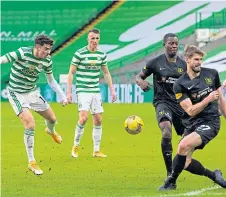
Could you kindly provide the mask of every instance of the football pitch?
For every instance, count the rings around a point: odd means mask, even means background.
[[[157,191],[158,187],[162,184],[166,174],[160,147],[161,135],[156,122],[154,109],[152,104],[104,104],[105,113],[103,115],[103,134],[101,146],[104,153],[109,156],[106,158],[93,158],[92,155],[93,148],[92,143],[92,122],[90,116],[81,143],[79,153],[79,158],[75,159],[71,157],[71,150],[73,143],[74,133],[74,129],[77,122],[77,107],[75,104],[63,107],[55,103],[51,105],[54,110],[58,120],[56,130],[63,136],[63,142],[60,146],[54,142],[51,137],[44,132],[45,127],[44,121],[41,117],[34,113],[36,121],[35,146],[35,156],[37,161],[44,173],[42,176],[36,176],[27,169],[27,158],[23,141],[23,137],[24,129],[20,121],[16,116],[8,103],[1,103],[1,189],[2,197],[109,197],[137,197],[200,196],[226,196],[226,190],[219,187],[205,177],[196,176],[184,171],[180,177],[177,184],[177,190],[168,192],[161,192]],[[197,151],[193,157],[197,159],[205,166],[212,170],[217,168],[221,169],[226,178],[226,150],[225,146],[226,138],[226,121],[222,118],[221,130],[218,136],[201,151]],[[138,115],[143,119],[145,125],[142,133],[134,136],[129,134],[124,130],[123,125],[125,118],[130,115]],[[173,139],[174,155],[177,148],[177,144],[180,138],[173,131]]]

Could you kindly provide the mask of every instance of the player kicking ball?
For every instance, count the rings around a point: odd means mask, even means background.
[[[35,121],[30,110],[31,109],[35,111],[45,119],[46,131],[57,143],[61,144],[62,140],[61,136],[55,131],[56,117],[53,111],[47,102],[42,96],[37,88],[36,84],[38,80],[40,72],[44,71],[49,85],[60,97],[61,103],[64,105],[68,104],[65,95],[56,81],[53,76],[52,69],[52,62],[50,54],[54,41],[50,38],[45,35],[40,35],[35,38],[35,43],[34,47],[22,47],[16,50],[17,51],[10,52],[0,58],[0,63],[3,64],[13,62],[11,69],[9,81],[7,89],[9,101],[12,107],[16,114],[21,120],[24,126],[24,142],[28,158],[28,167],[34,174],[39,175],[44,173],[38,165],[34,156],[34,145],[35,125]]]

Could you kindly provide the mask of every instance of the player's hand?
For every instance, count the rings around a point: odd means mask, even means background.
[[[214,91],[210,93],[207,98],[208,98],[209,102],[214,102],[212,101],[218,100],[219,96],[218,91]]]
[[[73,93],[69,92],[67,94],[67,101],[70,105],[72,102],[72,94]]]
[[[140,87],[144,92],[148,92],[152,87],[152,85],[147,81],[143,80],[142,79],[138,85],[140,86]]]
[[[62,106],[66,106],[68,102],[67,103],[67,99],[65,95],[62,95],[60,99],[60,102]]]
[[[113,104],[117,99],[117,97],[114,89],[111,89],[111,95]]]

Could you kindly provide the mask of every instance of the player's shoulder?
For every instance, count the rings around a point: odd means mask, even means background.
[[[33,52],[33,47],[29,46],[31,47],[20,47],[18,50],[24,54],[32,54]]]
[[[214,68],[210,68],[202,67],[201,70],[202,68],[202,72],[206,74],[206,73],[210,73],[215,74],[219,72],[215,69]]]
[[[180,61],[185,65],[186,65],[186,61],[180,56],[177,56],[178,60]]]
[[[160,61],[164,61],[165,57],[165,56],[166,55],[163,54],[159,55],[149,60],[148,59],[147,65],[152,65],[158,63]]]
[[[106,55],[106,54],[101,48],[97,48],[96,52],[101,55]]]
[[[87,46],[83,47],[77,50],[75,53],[82,54],[89,52],[88,51],[87,47],[85,47]]]
[[[166,60],[166,58],[165,54],[161,54],[156,57],[152,59],[154,60],[152,61],[159,61]]]

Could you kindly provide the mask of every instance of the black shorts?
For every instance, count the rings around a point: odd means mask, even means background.
[[[176,131],[177,135],[182,135],[184,133],[185,127],[185,126],[182,120],[183,120],[183,112],[180,110],[176,110],[181,106],[177,106],[173,107],[170,105],[166,103],[160,103],[155,106],[156,116],[158,123],[159,124],[164,117],[165,120],[165,118],[169,120],[173,125]]]
[[[216,137],[219,132],[220,128],[220,119],[219,117],[217,118],[212,118],[214,119],[210,121],[208,120],[204,120],[200,121],[193,125],[192,126],[191,128],[185,130],[183,137],[188,135],[193,132],[195,132],[199,134],[202,140],[202,144],[194,149],[203,149],[210,141]]]

